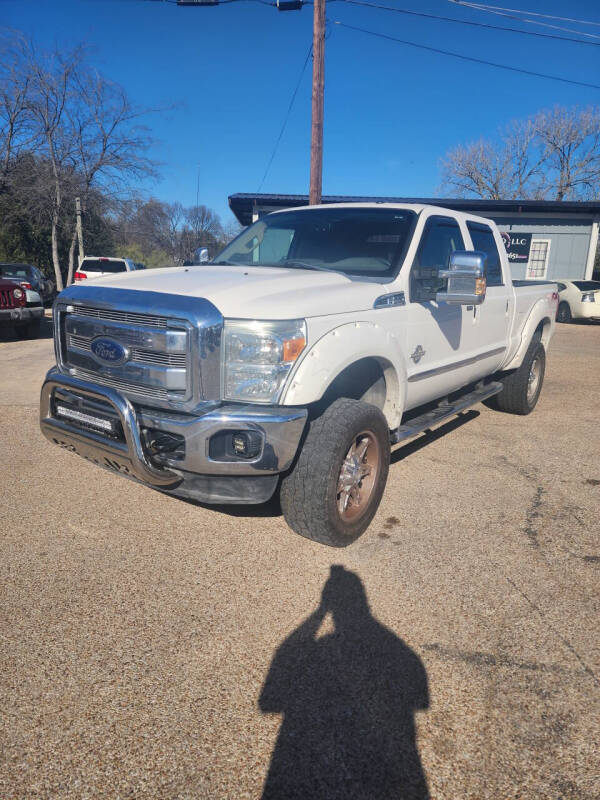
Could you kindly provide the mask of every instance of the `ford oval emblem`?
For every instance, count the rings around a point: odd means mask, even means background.
[[[129,353],[128,349],[115,340],[105,337],[96,337],[91,344],[91,350],[95,358],[102,364],[116,366],[122,364],[128,359]]]

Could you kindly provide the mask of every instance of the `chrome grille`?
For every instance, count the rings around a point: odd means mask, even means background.
[[[137,384],[133,384],[117,378],[109,378],[105,376],[99,377],[97,373],[91,372],[81,369],[76,369],[77,376],[88,380],[115,388],[121,391],[125,394],[131,394],[142,397],[163,400],[168,400],[170,395],[168,391],[155,387],[144,387]]]
[[[63,358],[65,366],[72,374],[121,390],[124,394],[142,399],[153,398],[162,401],[184,402],[192,396],[191,342],[191,328],[190,323],[141,313],[73,305],[66,308],[61,320],[61,328],[64,345]],[[122,363],[114,364],[102,360],[93,352],[93,341],[98,338],[107,338],[123,346],[127,352],[127,358]]]
[[[118,322],[129,324],[149,326],[159,328],[168,328],[168,321],[166,317],[136,312],[130,312],[98,308],[82,305],[73,305],[73,312],[79,315],[107,321]]]
[[[55,342],[59,372],[114,388],[134,403],[140,402],[154,408],[177,409],[195,413],[199,407],[219,402],[221,394],[221,336],[223,328],[223,317],[215,306],[205,298],[189,295],[102,286],[91,280],[64,289],[54,306]],[[125,349],[125,358],[112,363],[103,359],[93,343],[97,337],[110,339]]]
[[[141,363],[170,366],[185,368],[187,363],[187,354],[179,354],[165,353],[133,348],[131,352],[130,360]],[[69,348],[75,348],[87,351],[91,351],[91,345],[92,339],[88,337],[73,335],[68,335],[68,344]]]

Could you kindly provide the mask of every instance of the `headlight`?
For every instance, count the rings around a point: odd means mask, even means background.
[[[286,379],[294,363],[306,346],[306,326],[304,320],[264,321],[225,320],[224,335],[224,399],[264,403],[276,402]]]
[[[17,287],[13,289],[13,295],[15,299],[19,300],[23,297],[24,293],[20,288]]]
[[[583,294],[581,298],[582,302],[595,302],[595,292],[592,292]]]

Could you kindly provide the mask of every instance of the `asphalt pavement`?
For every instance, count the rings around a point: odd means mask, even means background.
[[[435,432],[396,449],[383,502],[371,527],[356,544],[340,552],[297,537],[287,528],[275,500],[265,507],[217,509],[182,502],[105,472],[46,442],[38,428],[38,393],[45,371],[54,361],[49,321],[43,338],[29,342],[0,337],[0,798],[164,798],[170,800],[209,798],[449,798],[550,798],[599,798],[600,668],[598,571],[600,567],[600,325],[559,325],[548,356],[546,380],[537,409],[528,418],[508,415],[480,407]]]

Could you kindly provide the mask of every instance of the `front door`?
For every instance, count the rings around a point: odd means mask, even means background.
[[[406,317],[407,323],[405,328],[407,361],[408,384],[406,409],[410,409],[460,388],[470,381],[469,354],[465,347],[465,332],[468,326],[472,326],[473,311],[464,306],[435,301],[436,292],[444,289],[445,282],[438,278],[438,270],[447,268],[451,252],[465,249],[464,239],[458,221],[453,217],[432,214],[426,221],[417,252],[410,270],[409,283],[409,303]]]

